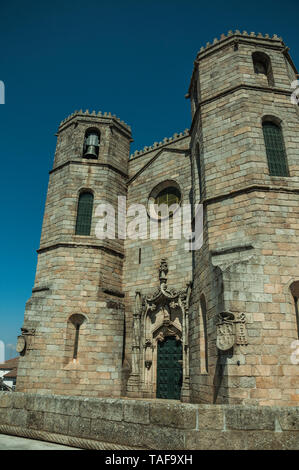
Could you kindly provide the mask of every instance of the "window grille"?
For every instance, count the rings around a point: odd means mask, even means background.
[[[93,197],[92,193],[86,192],[81,194],[79,198],[77,215],[76,228],[76,232],[75,230],[76,235],[90,235],[92,215],[93,205]]]
[[[263,125],[263,130],[264,138],[269,169],[269,174],[273,176],[289,176],[286,154],[282,132],[279,126],[271,122],[265,122]]]

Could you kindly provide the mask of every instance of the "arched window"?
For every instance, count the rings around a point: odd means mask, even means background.
[[[263,121],[263,131],[265,144],[268,163],[269,170],[269,174],[273,176],[289,176],[289,174],[286,155],[283,136],[282,131],[280,126],[275,123],[271,121]]]
[[[262,52],[258,51],[253,53],[252,56],[253,65],[255,74],[261,79],[261,81],[265,80],[266,84],[270,86],[274,86],[274,81],[271,63],[269,56]]]
[[[90,235],[92,217],[93,205],[93,194],[90,192],[82,192],[79,197],[77,215],[75,235]]]
[[[98,158],[99,151],[100,137],[100,132],[96,129],[88,129],[85,134],[83,150],[83,157],[88,158],[94,158],[94,159]]]
[[[297,330],[298,340],[299,338],[299,281],[296,281],[291,284],[290,289],[293,297],[295,314],[296,316]]]
[[[200,300],[199,319],[200,341],[200,371],[203,375],[208,373],[208,349],[207,326],[207,312],[206,301],[204,295],[201,295]]]
[[[166,218],[172,217],[179,207],[182,199],[182,194],[179,185],[173,180],[165,180],[157,185],[151,192],[148,201],[148,215],[155,219],[162,220]],[[165,212],[161,209],[168,207],[169,212]]]
[[[67,330],[67,334],[68,348],[71,352],[72,356],[71,356],[74,361],[78,359],[80,329],[82,325],[86,319],[84,315],[78,314],[75,314],[71,315],[68,321]]]
[[[198,97],[198,93],[197,80],[196,78],[194,82],[193,93],[193,100],[195,108],[194,112],[195,111],[196,112],[199,102]]]
[[[196,155],[195,153],[196,164],[198,177],[199,191],[200,200],[201,200],[203,196],[202,179],[202,174],[201,159],[199,145],[197,142],[196,149]]]

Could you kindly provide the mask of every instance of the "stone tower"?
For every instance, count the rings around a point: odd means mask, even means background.
[[[53,169],[51,169],[42,231],[35,282],[31,297],[26,306],[25,320],[18,346],[21,355],[18,373],[17,391],[35,391],[74,395],[99,396],[121,396],[124,314],[122,299],[122,269],[124,254],[123,239],[98,239],[95,235],[97,205],[104,201],[117,208],[118,196],[125,196],[131,131],[126,124],[110,114],[76,112],[61,123],[57,136],[58,140]]]
[[[298,403],[298,365],[291,362],[292,344],[297,339],[296,308],[299,276],[298,272],[299,152],[299,107],[291,102],[291,84],[297,77],[297,71],[281,38],[236,31],[202,48],[196,58],[188,95],[192,105],[191,145],[194,199],[204,205],[204,243],[202,249],[194,252],[193,284],[190,326],[190,360],[191,400],[202,402],[262,404],[266,405]]]

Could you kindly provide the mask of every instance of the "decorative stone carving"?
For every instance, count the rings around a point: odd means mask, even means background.
[[[178,342],[182,340],[181,335],[182,337],[182,335],[181,331],[171,322],[169,324],[165,325],[165,324],[157,330],[154,334],[156,341],[160,341],[160,342],[164,341],[165,337],[170,336],[174,336]]]
[[[36,330],[33,328],[29,329],[22,327],[21,330],[21,335],[19,335],[17,341],[16,350],[19,354],[24,355],[26,351],[32,349],[32,340],[35,335]]]
[[[167,262],[165,258],[162,258],[159,269],[159,276],[160,282],[163,281],[167,282],[168,267]]]
[[[168,288],[167,283],[168,265],[166,259],[162,257],[159,268],[159,278],[160,286],[152,294],[143,296],[140,292],[136,292],[135,310],[133,316],[132,372],[128,384],[128,390],[129,396],[141,396],[155,398],[156,392],[157,343],[164,341],[167,336],[173,336],[178,341],[182,341],[183,351],[182,371],[183,375],[182,394],[184,400],[188,400],[189,392],[189,364],[188,331],[189,326],[188,315],[189,300],[191,292],[191,282],[183,289],[179,290]]]
[[[220,321],[217,325],[217,339],[216,343],[219,350],[225,351],[231,349],[235,345],[247,345],[248,341],[246,327],[246,318],[244,313],[225,311],[227,312],[221,312],[219,316]]]
[[[236,344],[239,345],[246,345],[248,344],[248,340],[246,326],[246,317],[244,313],[239,313],[236,320],[235,321],[235,326],[236,332],[235,330],[236,338]]]
[[[160,331],[156,338],[157,341],[162,342],[164,341],[165,337],[163,331]]]
[[[21,336],[18,336],[16,347],[16,351],[20,354],[25,351],[26,343],[25,337],[23,335],[19,335]]]
[[[145,353],[145,361],[144,363],[147,370],[149,370],[152,364],[152,359],[154,347],[150,339],[147,338],[144,345]]]

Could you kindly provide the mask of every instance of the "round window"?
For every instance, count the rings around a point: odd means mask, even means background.
[[[168,180],[162,183],[161,183],[154,188],[151,193],[148,202],[148,212],[151,217],[160,219],[171,217],[178,208],[181,202],[181,192],[179,186],[174,180]],[[169,208],[174,205],[177,205],[172,208],[173,210],[169,211]]]
[[[155,204],[159,205],[161,204],[165,204],[169,207],[173,204],[179,204],[180,202],[181,195],[179,190],[175,187],[167,187],[162,190],[158,194],[155,199]]]

